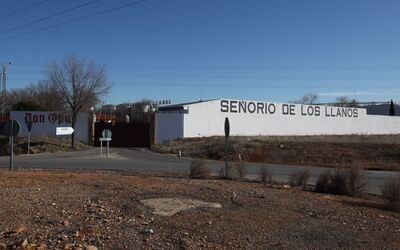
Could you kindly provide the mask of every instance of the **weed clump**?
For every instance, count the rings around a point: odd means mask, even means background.
[[[328,193],[338,195],[359,196],[363,194],[365,187],[367,183],[366,179],[363,173],[357,168],[354,167],[349,169],[338,168],[333,171],[329,170],[322,173],[319,177],[316,183],[315,190],[317,192],[324,193]]]
[[[303,168],[301,169],[296,171],[289,175],[289,184],[294,187],[306,186],[307,182],[311,175],[310,172],[309,168]]]
[[[351,167],[347,172],[348,194],[352,196],[360,196],[364,193],[367,182],[366,178],[363,172],[357,167]]]
[[[270,173],[267,167],[263,166],[260,167],[259,178],[261,183],[264,184],[272,183],[272,173]]]
[[[246,165],[242,162],[239,162],[234,165],[234,166],[238,175],[239,179],[242,180],[246,177],[248,169],[247,169]]]
[[[203,160],[196,159],[192,160],[190,167],[189,176],[190,178],[199,179],[205,179],[210,177],[211,171],[204,160]]]
[[[397,176],[392,176],[386,179],[381,189],[382,194],[385,201],[393,210],[396,210],[400,211],[400,175],[395,175]]]
[[[248,169],[247,169],[246,165],[242,162],[237,162],[239,163],[229,164],[228,164],[227,168],[227,172],[225,176],[225,167],[220,169],[220,177],[226,178],[234,180],[242,180],[246,177]]]

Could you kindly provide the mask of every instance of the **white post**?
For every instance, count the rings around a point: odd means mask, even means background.
[[[109,140],[107,140],[107,158],[109,158]]]
[[[10,137],[9,139],[10,143],[10,170],[13,170],[13,145],[14,143],[13,138],[13,134],[14,120],[11,120]]]
[[[101,155],[101,159],[102,157],[102,143],[103,143],[100,139],[100,143]]]
[[[30,153],[30,132],[28,132],[28,156]]]

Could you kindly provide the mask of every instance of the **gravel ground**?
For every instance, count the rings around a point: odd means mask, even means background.
[[[202,248],[221,249],[297,249],[350,248],[373,249],[398,249],[400,245],[400,213],[392,212],[386,209],[381,198],[376,196],[357,198],[319,194],[290,188],[286,185],[266,186],[256,183],[213,179],[207,180],[197,180],[181,178],[166,178],[154,176],[132,175],[128,173],[108,172],[48,171],[26,171],[0,171],[0,249],[194,249]],[[179,212],[171,216],[156,215],[140,201],[154,198],[176,198],[191,199],[221,204],[223,208],[199,207]]]

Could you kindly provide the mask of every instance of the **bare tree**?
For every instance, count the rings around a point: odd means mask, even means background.
[[[154,112],[153,107],[154,109],[154,105],[151,100],[143,99],[141,100],[133,103],[117,105],[115,108],[115,117],[117,121],[122,121],[126,122],[128,119],[130,123],[134,122],[150,122],[151,118],[151,114]],[[107,107],[103,105],[102,110],[103,110]]]
[[[311,105],[315,103],[318,99],[319,98],[318,94],[314,93],[308,93],[310,94],[305,94],[300,100],[290,101],[293,103],[300,104],[304,104]]]
[[[354,99],[350,100],[347,96],[341,96],[336,98],[336,105],[340,106],[341,107],[359,107],[358,101]]]
[[[40,81],[36,84],[31,86],[30,88],[36,101],[43,110],[52,111],[61,111],[65,109],[65,102],[61,93],[62,92],[59,92],[55,86],[47,81]]]
[[[62,62],[58,63],[54,62],[48,65],[45,73],[48,81],[60,92],[68,110],[72,116],[72,121],[71,125],[74,129],[77,117],[79,112],[87,110],[98,102],[100,97],[108,92],[111,86],[107,84],[105,66],[96,64],[93,62],[88,62],[73,55],[72,55],[65,58]],[[74,147],[75,137],[73,133],[71,143],[71,147]]]
[[[143,99],[143,100],[136,102],[132,104],[129,110],[129,114],[131,122],[150,122],[151,112],[151,103],[153,103],[149,100]]]
[[[8,105],[7,110],[36,110],[57,111],[64,110],[64,102],[62,101],[62,97],[55,87],[44,81],[40,81],[37,83],[33,83],[27,87],[19,89],[13,89],[7,93]]]

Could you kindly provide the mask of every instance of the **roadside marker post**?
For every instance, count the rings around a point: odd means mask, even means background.
[[[56,127],[56,134],[57,136],[61,136],[61,147],[63,147],[63,142],[64,140],[65,135],[68,139],[68,135],[72,135],[73,132],[74,134],[74,129],[71,127]],[[68,141],[68,140],[67,138],[67,143]]]
[[[33,123],[33,121],[29,121],[26,119],[25,118],[25,123],[27,127],[28,133],[28,151],[27,153],[29,156],[30,152],[30,145],[31,135],[31,131]]]
[[[111,130],[107,129],[106,129],[102,131],[102,138],[99,139],[100,143],[100,147],[101,155],[100,153],[101,159],[103,156],[103,143],[105,140],[106,144],[106,157],[109,158],[109,143],[111,140],[112,134]]]
[[[224,127],[225,135],[225,178],[228,178],[228,145],[228,139],[230,132],[230,127],[229,120],[226,116],[225,121]]]
[[[14,137],[18,135],[20,133],[21,127],[20,123],[16,120],[9,120],[8,122],[4,124],[2,134],[9,137],[9,141],[10,157],[10,170],[12,171],[14,168],[13,151]]]

